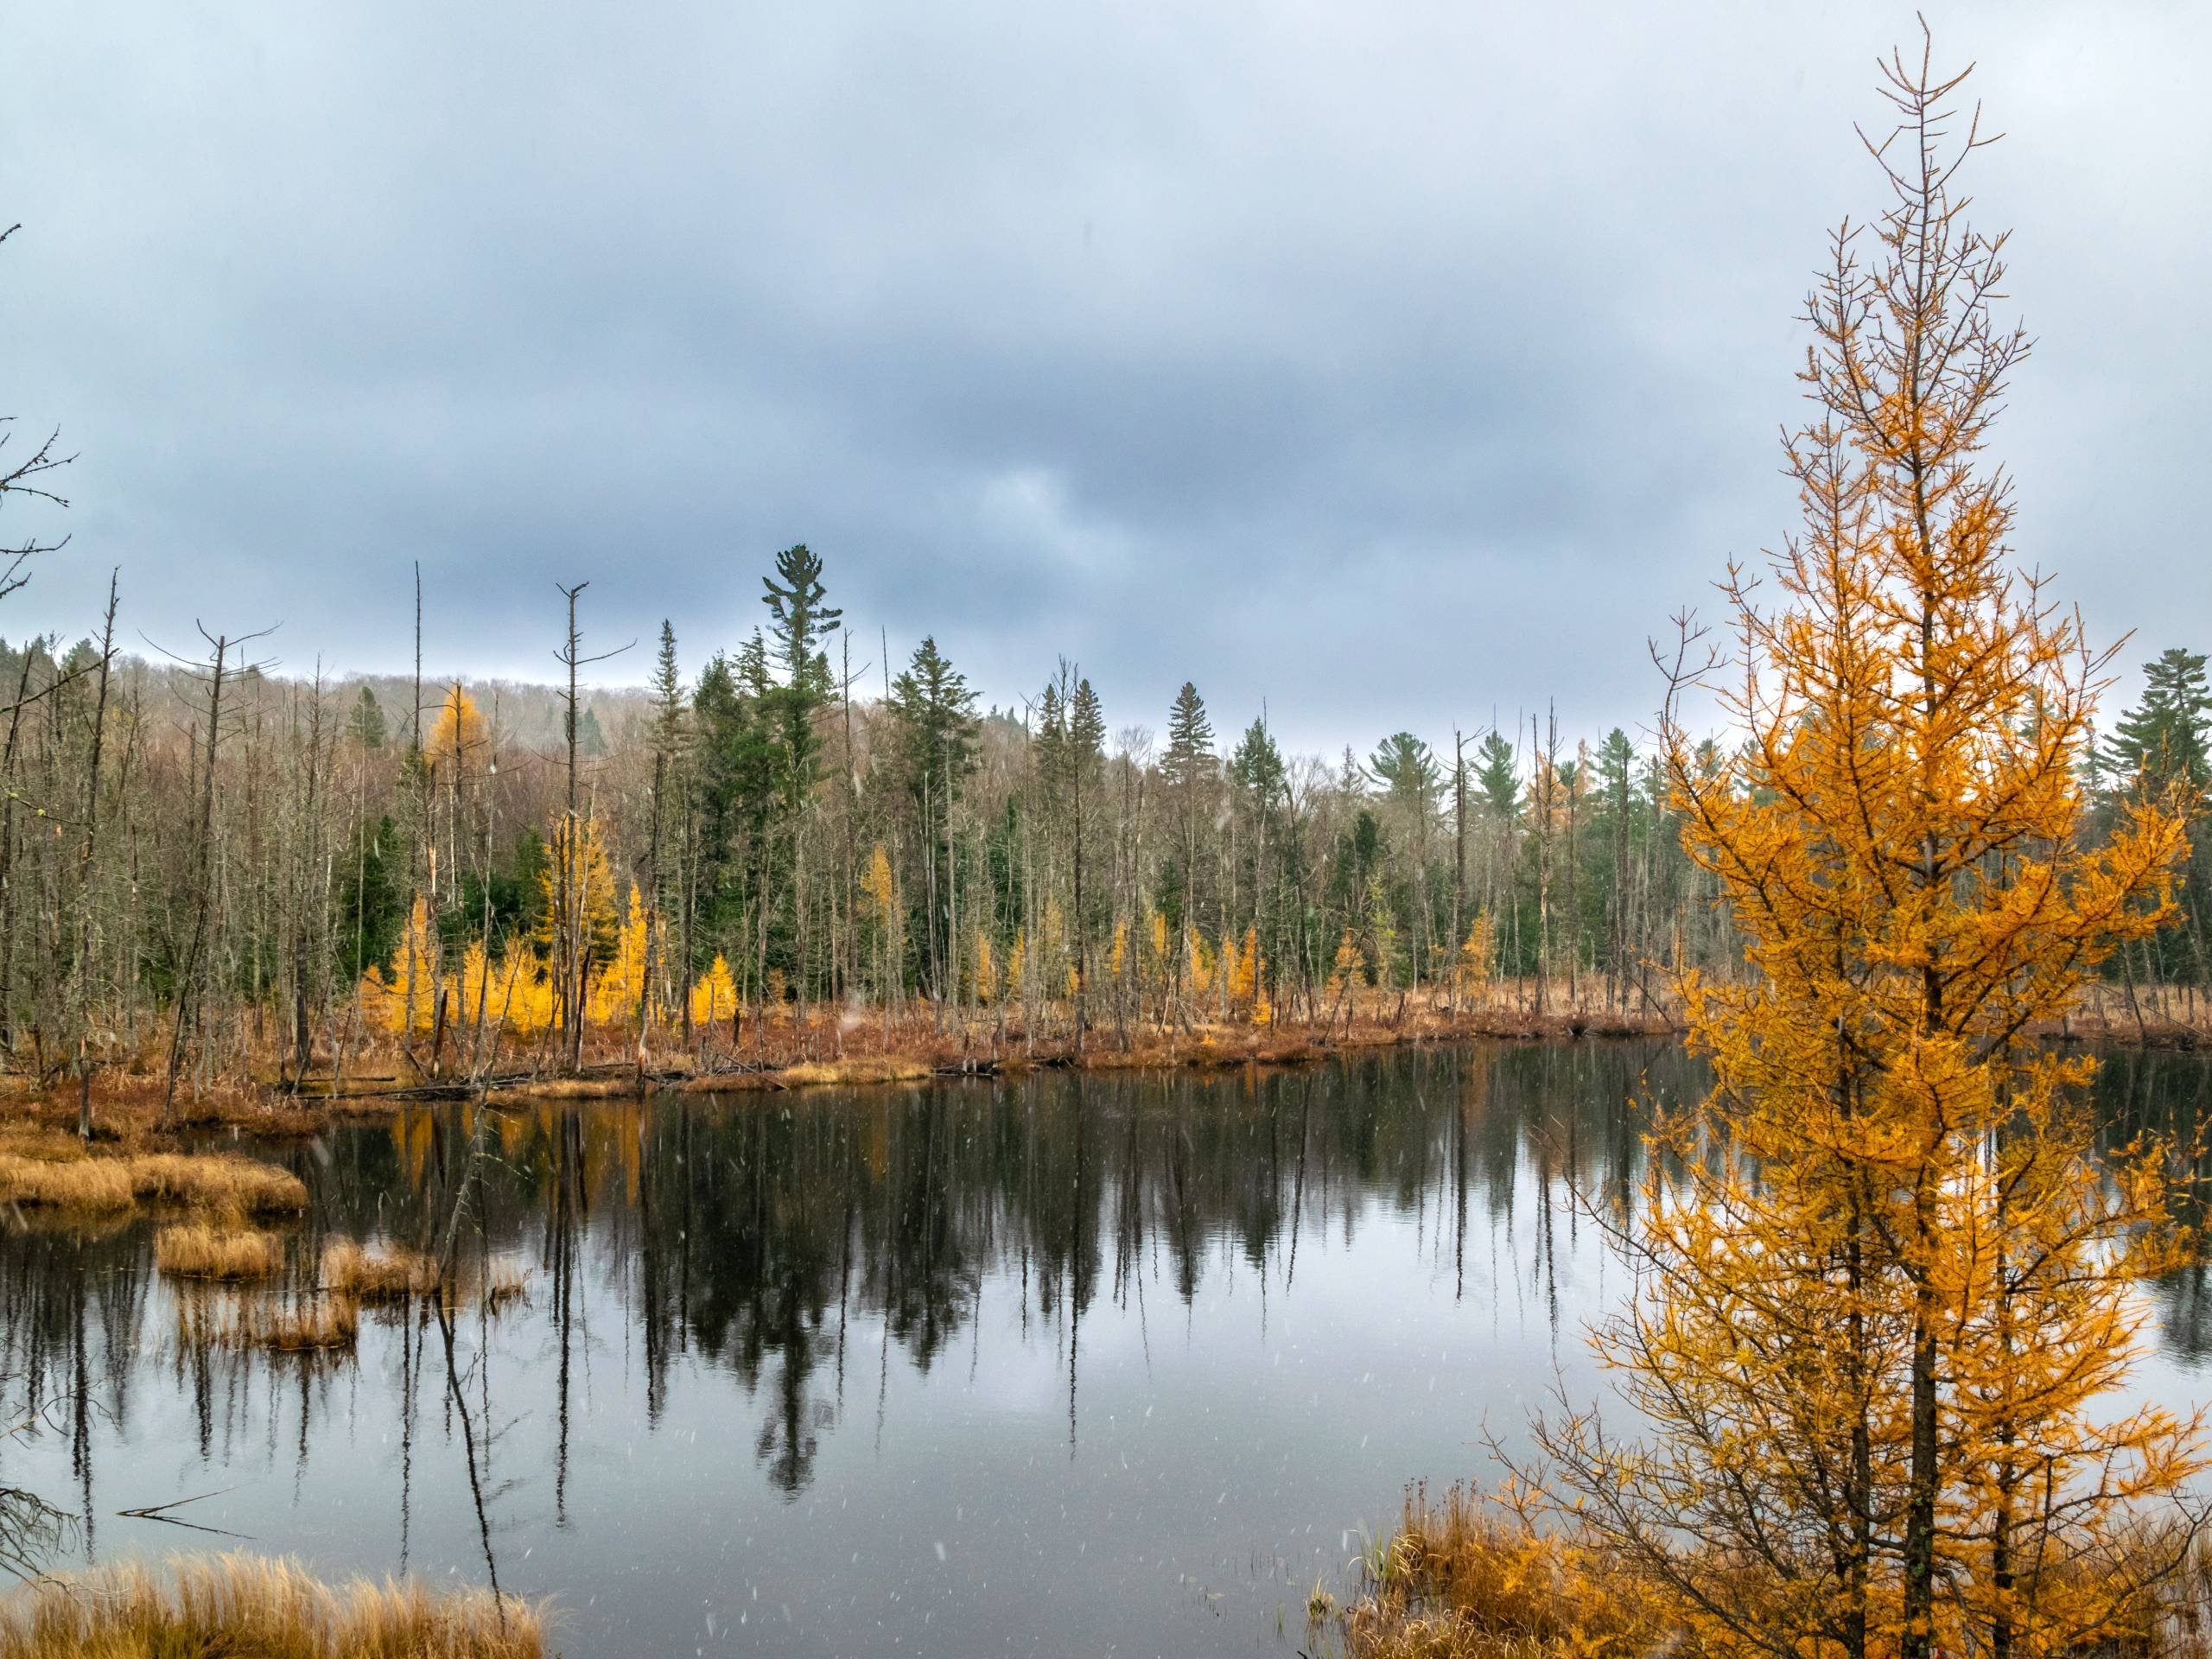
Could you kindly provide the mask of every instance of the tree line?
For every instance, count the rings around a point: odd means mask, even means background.
[[[99,639],[1,643],[0,1038],[18,1066],[49,1078],[159,1048],[164,1077],[200,1088],[275,1049],[289,1074],[382,1030],[429,1042],[442,1069],[519,1034],[574,1065],[594,1025],[760,1040],[767,1019],[829,1004],[1072,1040],[1226,1021],[1330,1023],[1413,1000],[1459,1013],[1501,1000],[1535,1017],[1654,1014],[1680,971],[1736,972],[1741,950],[1717,884],[1687,858],[1661,757],[1617,727],[1597,739],[1564,737],[1554,716],[1428,741],[1402,729],[1335,759],[1287,753],[1262,715],[1224,737],[1195,683],[1177,693],[1158,735],[1134,722],[1115,734],[1092,680],[1064,660],[1020,709],[987,709],[932,637],[893,674],[855,666],[821,557],[802,545],[779,552],[763,581],[764,622],[687,671],[676,627],[664,623],[649,689],[625,695],[416,680],[392,688],[276,675],[235,638],[211,633],[188,660],[121,656],[111,612]],[[2089,751],[2090,834],[2102,836],[2144,792],[2201,798],[2212,715],[2203,654],[2171,649],[2147,665],[2145,693]],[[2180,886],[2178,922],[2108,965],[2125,985],[2202,986],[2209,859],[2199,835]],[[556,653],[589,660],[580,622]],[[1708,742],[1696,763],[1716,775],[1729,757]]]

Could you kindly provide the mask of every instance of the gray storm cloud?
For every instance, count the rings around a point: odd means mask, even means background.
[[[1407,725],[1433,736],[1555,698],[1572,725],[1634,724],[1656,696],[1643,642],[1720,570],[1790,528],[1774,436],[1796,410],[1795,313],[1832,224],[1881,200],[1850,123],[1878,119],[1872,58],[1917,30],[1910,8],[1070,3],[957,0],[928,8],[95,3],[16,15],[0,72],[0,222],[25,226],[0,254],[0,411],[65,430],[73,543],[0,612],[0,632],[85,630],[111,564],[121,565],[128,622],[156,639],[276,621],[289,667],[397,668],[411,649],[410,567],[423,563],[432,670],[543,676],[557,620],[553,581],[590,578],[593,635],[617,642],[673,618],[688,661],[743,637],[771,551],[798,539],[821,550],[863,660],[931,632],[990,697],[1012,699],[1069,655],[1100,684],[1112,721],[1158,724],[1176,684],[1195,678],[1226,728],[1266,704],[1293,741],[1330,749]],[[2018,478],[2024,559],[2055,569],[2102,637],[2212,645],[2212,597],[2192,496],[2210,363],[2196,313],[2212,156],[2191,79],[2212,33],[2201,10],[1970,5],[1931,13],[1942,60],[1980,60],[1976,88],[2007,137],[1976,168],[1977,218],[2014,226],[2012,291],[2040,345],[2018,378],[2000,448]],[[49,526],[11,508],[0,537]]]

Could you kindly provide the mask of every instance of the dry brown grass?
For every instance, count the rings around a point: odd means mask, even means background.
[[[874,1084],[920,1081],[933,1076],[933,1067],[912,1058],[865,1056],[822,1062],[798,1064],[785,1068],[778,1074],[780,1082],[791,1086]]]
[[[495,1102],[502,1098],[518,1102],[550,1099],[617,1097],[633,1094],[638,1087],[633,1076],[605,1077],[552,1077],[517,1079],[490,1092]]]
[[[141,1198],[172,1200],[195,1207],[251,1215],[297,1213],[306,1209],[308,1197],[304,1184],[289,1172],[264,1162],[229,1154],[151,1154],[130,1159],[135,1190]]]
[[[25,1589],[0,1611],[0,1659],[215,1659],[219,1656],[253,1656],[255,1659],[538,1659],[543,1649],[544,1608],[479,1588],[434,1592],[416,1580],[355,1581],[336,1587],[323,1584],[293,1562],[239,1554],[176,1559],[159,1578],[137,1564],[126,1564]]]
[[[393,1300],[436,1291],[441,1279],[437,1263],[432,1257],[402,1247],[386,1245],[366,1249],[351,1241],[340,1241],[327,1246],[321,1262],[321,1277],[324,1287],[334,1295],[365,1302]]]
[[[50,1158],[0,1152],[0,1202],[63,1209],[91,1214],[130,1211],[136,1206],[135,1186],[127,1159]]]
[[[170,1153],[110,1154],[88,1152],[73,1137],[54,1134],[16,1132],[0,1145],[0,1204],[46,1206],[94,1214],[128,1211],[143,1202],[168,1202],[205,1211],[245,1215],[292,1214],[305,1209],[308,1198],[304,1185],[289,1171],[232,1154],[188,1154]]]
[[[282,1268],[284,1257],[283,1241],[271,1233],[198,1221],[162,1229],[154,1244],[156,1266],[162,1272],[177,1276],[233,1281],[269,1276]]]
[[[1319,1624],[1335,1619],[1352,1659],[1643,1659],[1669,1647],[1669,1632],[1637,1580],[1567,1540],[1535,1532],[1514,1514],[1457,1484],[1439,1502],[1419,1487],[1408,1495],[1397,1535],[1367,1565],[1361,1594],[1342,1615],[1318,1592],[1313,1611]]]
[[[358,1306],[349,1299],[334,1298],[270,1309],[255,1310],[244,1323],[249,1344],[278,1352],[301,1352],[352,1349],[358,1337]]]

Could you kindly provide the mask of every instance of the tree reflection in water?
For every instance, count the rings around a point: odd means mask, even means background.
[[[158,1281],[144,1224],[82,1230],[18,1216],[0,1250],[0,1373],[12,1378],[11,1412],[41,1411],[67,1444],[29,1447],[30,1466],[72,1483],[88,1556],[103,1546],[99,1514],[220,1487],[232,1466],[289,1460],[296,1484],[323,1446],[369,1439],[349,1504],[396,1518],[397,1566],[416,1554],[417,1482],[442,1479],[441,1504],[468,1506],[486,1577],[604,1500],[578,1446],[618,1439],[632,1459],[669,1424],[674,1389],[711,1391],[689,1420],[726,1421],[771,1490],[797,1503],[841,1436],[882,1456],[894,1348],[918,1378],[989,1384],[982,1329],[1061,1372],[1066,1459],[1080,1455],[1094,1328],[1153,1367],[1218,1314],[1209,1279],[1253,1287],[1262,1335],[1300,1303],[1307,1255],[1344,1256],[1375,1217],[1412,1227],[1412,1253],[1359,1266],[1401,1281],[1394,1294],[1494,1329],[1518,1318],[1570,1351],[1592,1296],[1571,1265],[1599,1248],[1570,1192],[1630,1201],[1642,1151],[1633,1096],[1696,1088],[1697,1066],[1664,1045],[1381,1052],[1292,1073],[1119,1078],[1044,1074],[1007,1083],[551,1104],[524,1110],[420,1109],[280,1150],[315,1195],[274,1296],[309,1296],[327,1241],[383,1239],[531,1272],[528,1299],[500,1308],[416,1301],[365,1313],[358,1357],[315,1360],[195,1340],[187,1304],[207,1292]],[[2190,1121],[2208,1068],[2186,1056],[2121,1057],[2100,1085],[2113,1135]],[[2206,1279],[2195,1271],[2158,1286],[2169,1353],[2194,1362],[2212,1348]],[[190,1435],[156,1462],[136,1441],[140,1417],[169,1425],[181,1412]],[[1374,1478],[1385,1497],[1407,1476],[1441,1471],[1385,1467]],[[119,1468],[105,1494],[94,1475],[104,1455]],[[360,1567],[392,1566],[386,1541]]]

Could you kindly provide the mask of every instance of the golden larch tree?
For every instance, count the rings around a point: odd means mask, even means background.
[[[447,769],[456,766],[465,771],[475,766],[489,748],[490,729],[475,702],[457,682],[447,688],[423,753],[429,763],[448,776]]]
[[[694,1027],[703,1032],[734,1016],[738,1001],[732,974],[725,957],[717,952],[707,970],[696,981],[690,991],[691,1019]]]
[[[1637,1294],[1596,1340],[1649,1430],[1640,1441],[1611,1439],[1593,1413],[1542,1425],[1554,1489],[1608,1545],[1662,1586],[1697,1646],[1718,1653],[2021,1656],[2135,1637],[2194,1529],[2172,1502],[2201,1465],[2199,1422],[2113,1399],[2139,1346],[2140,1276],[2172,1259],[2160,1148],[2140,1144],[2100,1160],[2082,1099],[2093,1063],[2039,1045],[2102,961],[2164,920],[2183,831],[2174,814],[2142,802],[2097,846],[2087,841],[2080,772],[2104,664],[2043,582],[2015,569],[2010,485],[1984,447],[2024,336],[1996,321],[2005,241],[1969,226],[1956,172],[1985,141],[1924,58],[1884,66],[1897,130],[1869,146],[1892,194],[1878,220],[1838,232],[1808,307],[1808,422],[1784,445],[1803,525],[1768,562],[1775,599],[1738,569],[1722,584],[1732,630],[1711,648],[1686,618],[1662,736],[1688,854],[1724,893],[1751,971],[1738,981],[1683,980],[1693,1043],[1712,1058],[1711,1095],[1661,1115],[1635,1215],[1615,1223],[1638,1268]],[[1684,729],[1692,686],[1717,696],[1734,741],[1710,751]]]

